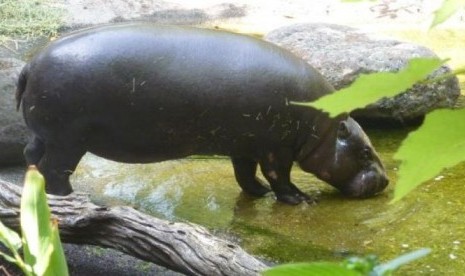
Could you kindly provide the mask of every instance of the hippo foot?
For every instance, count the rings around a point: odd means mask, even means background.
[[[61,196],[66,196],[72,193],[73,191],[71,187],[59,188],[60,189],[50,187],[46,185],[46,189],[45,189],[47,194],[49,194]]]
[[[56,179],[57,178],[50,177],[50,175],[44,174],[46,182],[45,188],[45,192],[48,194],[56,195],[61,196],[65,196],[71,194],[73,191],[68,179],[64,179],[60,178]]]
[[[277,194],[277,200],[284,203],[292,205],[297,205],[305,201],[306,202],[310,204],[313,204],[317,202],[314,199],[307,195],[303,193],[297,193],[295,194]]]
[[[250,181],[243,181],[239,182],[239,184],[244,192],[254,197],[262,197],[264,196],[271,191],[271,189],[264,185],[264,184],[261,180],[257,178],[254,178]]]
[[[252,187],[248,187],[247,190],[244,189],[245,192],[250,195],[256,197],[262,197],[266,194],[271,191],[271,189],[261,185],[256,185]]]

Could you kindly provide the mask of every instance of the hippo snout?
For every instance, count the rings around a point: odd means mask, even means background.
[[[356,176],[348,185],[341,189],[341,191],[344,195],[355,198],[365,198],[373,196],[380,193],[385,189],[389,182],[387,175],[383,172],[372,171],[364,172],[363,171],[356,175]]]

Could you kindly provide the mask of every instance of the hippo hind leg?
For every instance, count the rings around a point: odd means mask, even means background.
[[[243,191],[250,195],[258,197],[261,197],[272,190],[264,186],[261,182],[256,176],[257,162],[251,159],[237,157],[233,157],[232,159],[235,175],[236,180]]]
[[[74,171],[83,155],[85,154],[85,151],[76,146],[69,144],[65,147],[45,144],[45,152],[38,165],[38,169],[44,176],[46,183],[46,192],[50,194],[59,195],[68,195],[73,191],[69,181],[69,177]]]

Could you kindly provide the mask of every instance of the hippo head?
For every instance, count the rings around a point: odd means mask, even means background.
[[[374,195],[382,191],[388,185],[388,179],[384,168],[368,137],[361,128],[356,121],[349,117],[346,117],[342,120],[337,120],[324,136],[319,139],[319,145],[313,148],[300,158],[299,164],[303,170],[314,174],[319,178],[341,191],[344,195],[352,197],[363,198]]]

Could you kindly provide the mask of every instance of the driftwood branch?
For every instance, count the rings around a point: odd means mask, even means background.
[[[169,222],[149,216],[128,207],[115,207],[110,208],[98,206],[92,203],[87,195],[74,193],[68,196],[48,196],[48,201],[53,215],[59,222],[60,234],[63,242],[68,243],[96,245],[107,248],[112,248],[136,257],[171,269],[189,275],[256,275],[267,266],[253,257],[236,245],[212,235],[204,228],[193,224]],[[0,219],[6,226],[19,231],[19,211],[21,192],[21,187],[4,181],[0,181]]]

